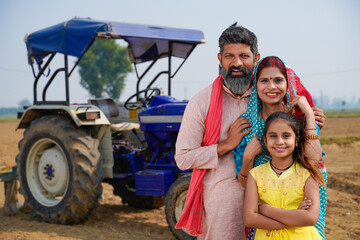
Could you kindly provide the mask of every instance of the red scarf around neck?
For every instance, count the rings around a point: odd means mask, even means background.
[[[180,217],[175,227],[177,229],[183,228],[190,232],[190,234],[194,235],[198,235],[202,233],[202,225],[203,203],[203,182],[207,169],[193,169],[192,175],[188,191],[185,205]],[[219,140],[220,136],[222,113],[222,79],[221,75],[215,79],[212,86],[212,90],[209,108],[205,123],[205,132],[202,144],[202,146],[207,146],[217,144]]]

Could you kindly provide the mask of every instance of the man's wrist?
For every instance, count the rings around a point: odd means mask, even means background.
[[[231,146],[227,141],[226,139],[225,141],[219,142],[217,148],[217,152],[219,157],[220,157],[226,154],[230,151],[232,150]]]

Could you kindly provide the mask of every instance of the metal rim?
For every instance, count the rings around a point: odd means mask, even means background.
[[[66,156],[62,148],[53,140],[46,137],[35,142],[32,146],[26,160],[26,177],[29,188],[34,198],[41,204],[48,207],[56,206],[64,197],[69,184],[69,168]]]
[[[175,208],[174,210],[176,222],[178,222],[178,221],[183,210],[185,205],[187,193],[189,191],[185,190],[187,191],[182,192],[178,197],[175,204]],[[189,232],[183,228],[182,231],[186,232],[186,233],[191,236],[195,236],[197,235],[193,235]]]

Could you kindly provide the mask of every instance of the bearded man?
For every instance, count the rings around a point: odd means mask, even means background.
[[[244,194],[244,189],[237,180],[232,151],[250,131],[241,133],[246,128],[250,127],[249,121],[245,118],[238,117],[247,110],[251,89],[250,85],[253,69],[260,57],[257,48],[257,39],[254,33],[245,28],[238,26],[232,26],[225,30],[219,38],[220,52],[218,56],[221,68],[221,82],[222,106],[221,127],[219,141],[214,145],[202,146],[203,139],[206,127],[206,119],[208,114],[212,92],[212,84],[204,89],[192,98],[187,105],[177,139],[175,160],[180,169],[207,169],[203,184],[203,201],[202,234],[198,235],[198,239],[226,240],[245,239],[244,226],[242,214]]]
[[[245,229],[243,219],[243,206],[245,190],[236,178],[236,172],[234,162],[234,157],[232,151],[250,131],[241,132],[250,126],[249,120],[238,117],[247,110],[251,91],[251,84],[253,70],[260,58],[257,47],[257,39],[254,33],[241,26],[231,26],[224,31],[219,39],[220,52],[218,56],[222,74],[212,84],[201,91],[190,100],[186,107],[177,140],[175,159],[179,168],[183,170],[194,169],[192,179],[197,170],[205,170],[203,180],[203,202],[201,229],[197,239],[226,240],[245,239]],[[317,121],[324,122],[324,118]],[[318,115],[324,115],[321,111]]]

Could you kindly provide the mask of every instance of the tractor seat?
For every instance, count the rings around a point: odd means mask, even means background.
[[[123,122],[119,123],[112,123],[111,126],[111,130],[112,132],[123,131],[130,131],[134,129],[140,129],[140,125],[139,123],[127,122]]]
[[[98,107],[104,114],[108,119],[114,118],[119,116],[119,111],[118,107],[112,98],[98,98],[96,99],[89,99],[88,102],[90,105],[94,105]],[[112,123],[111,126],[111,130],[112,132],[123,131],[130,131],[133,129],[139,129],[140,127],[139,123],[127,122],[122,122],[118,123]]]

